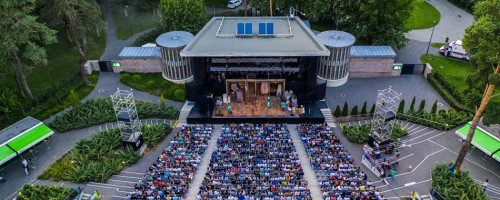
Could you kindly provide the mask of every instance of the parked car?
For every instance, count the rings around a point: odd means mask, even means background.
[[[241,5],[242,3],[242,1],[240,0],[230,0],[227,6],[232,9],[237,7]]]
[[[455,40],[457,41],[453,41],[448,44],[443,46],[440,48],[439,53],[444,56],[457,58],[465,61],[469,61],[469,56],[470,56],[469,52],[465,52],[467,51],[462,47],[462,41],[460,40]]]

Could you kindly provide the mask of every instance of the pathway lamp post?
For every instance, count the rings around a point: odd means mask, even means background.
[[[434,27],[433,25],[432,30],[430,38],[428,45],[427,51],[426,52],[426,56],[428,56],[429,49],[430,47],[433,35],[434,29],[436,25],[436,21],[433,21]]]

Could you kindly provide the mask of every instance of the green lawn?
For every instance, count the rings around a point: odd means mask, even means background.
[[[410,17],[405,25],[409,30],[421,29],[425,29],[430,28],[438,24],[440,20],[440,15],[439,11],[430,4],[427,2],[423,1],[422,3],[417,4],[412,12]],[[434,25],[433,21],[437,22]]]
[[[121,40],[125,40],[138,33],[148,29],[154,27],[159,20],[157,15],[153,17],[152,9],[144,11],[139,8],[139,6],[128,6],[128,17],[125,17],[124,13],[125,7],[121,5],[113,5],[112,10],[113,19],[115,26],[116,30],[117,38]]]
[[[438,49],[447,44],[445,43],[431,43],[431,47]]]
[[[420,57],[422,63],[430,63],[433,68],[433,73],[435,72],[439,73],[443,76],[446,81],[452,85],[454,85],[457,90],[461,91],[465,90],[468,86],[466,85],[465,80],[468,74],[473,73],[475,70],[471,63],[469,62],[459,60],[435,55],[430,55],[430,60],[425,54]],[[496,102],[500,101],[500,96],[491,99]],[[498,89],[495,92],[495,94],[500,92]]]
[[[58,32],[57,36],[58,38],[58,42],[48,46],[46,48],[48,59],[48,64],[45,66],[35,67],[27,76],[28,84],[34,96],[40,96],[46,93],[46,88],[57,88],[56,83],[59,87],[63,87],[67,83],[69,78],[76,76],[76,73],[80,71],[78,63],[79,57],[77,51],[68,41],[65,33],[61,27],[54,27]],[[86,60],[99,60],[104,51],[106,43],[106,33],[102,32],[100,37],[93,38],[95,45],[91,45],[87,50],[86,55]],[[15,91],[16,94],[20,94],[13,77],[8,77],[5,81],[5,85]]]
[[[229,0],[204,0],[204,3],[206,7],[215,8],[227,8],[227,3],[228,5]],[[242,5],[240,6],[243,6],[243,2]]]

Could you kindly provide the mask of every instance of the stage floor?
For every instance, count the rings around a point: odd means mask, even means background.
[[[236,96],[232,95],[231,98],[231,102],[226,104],[222,102],[222,105],[216,107],[213,113],[213,118],[231,118],[260,117],[271,118],[275,117],[280,118],[299,118],[298,112],[294,114],[291,110],[283,110],[281,106],[281,102],[279,96],[270,96],[271,100],[271,105],[268,109],[267,104],[267,95],[259,95],[255,97],[249,97],[241,102],[236,102]],[[232,113],[231,115],[227,109],[230,105],[232,109]]]

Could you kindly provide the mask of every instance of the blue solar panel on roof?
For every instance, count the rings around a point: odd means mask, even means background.
[[[253,32],[252,27],[252,23],[245,23],[245,35],[252,35]]]
[[[245,32],[245,24],[243,23],[237,23],[237,35],[243,35]]]
[[[274,34],[274,23],[267,23],[267,27],[266,31],[267,29],[267,34],[272,35]]]
[[[266,34],[266,23],[264,23],[260,22],[259,25],[259,33],[258,31],[259,35],[263,35]]]

